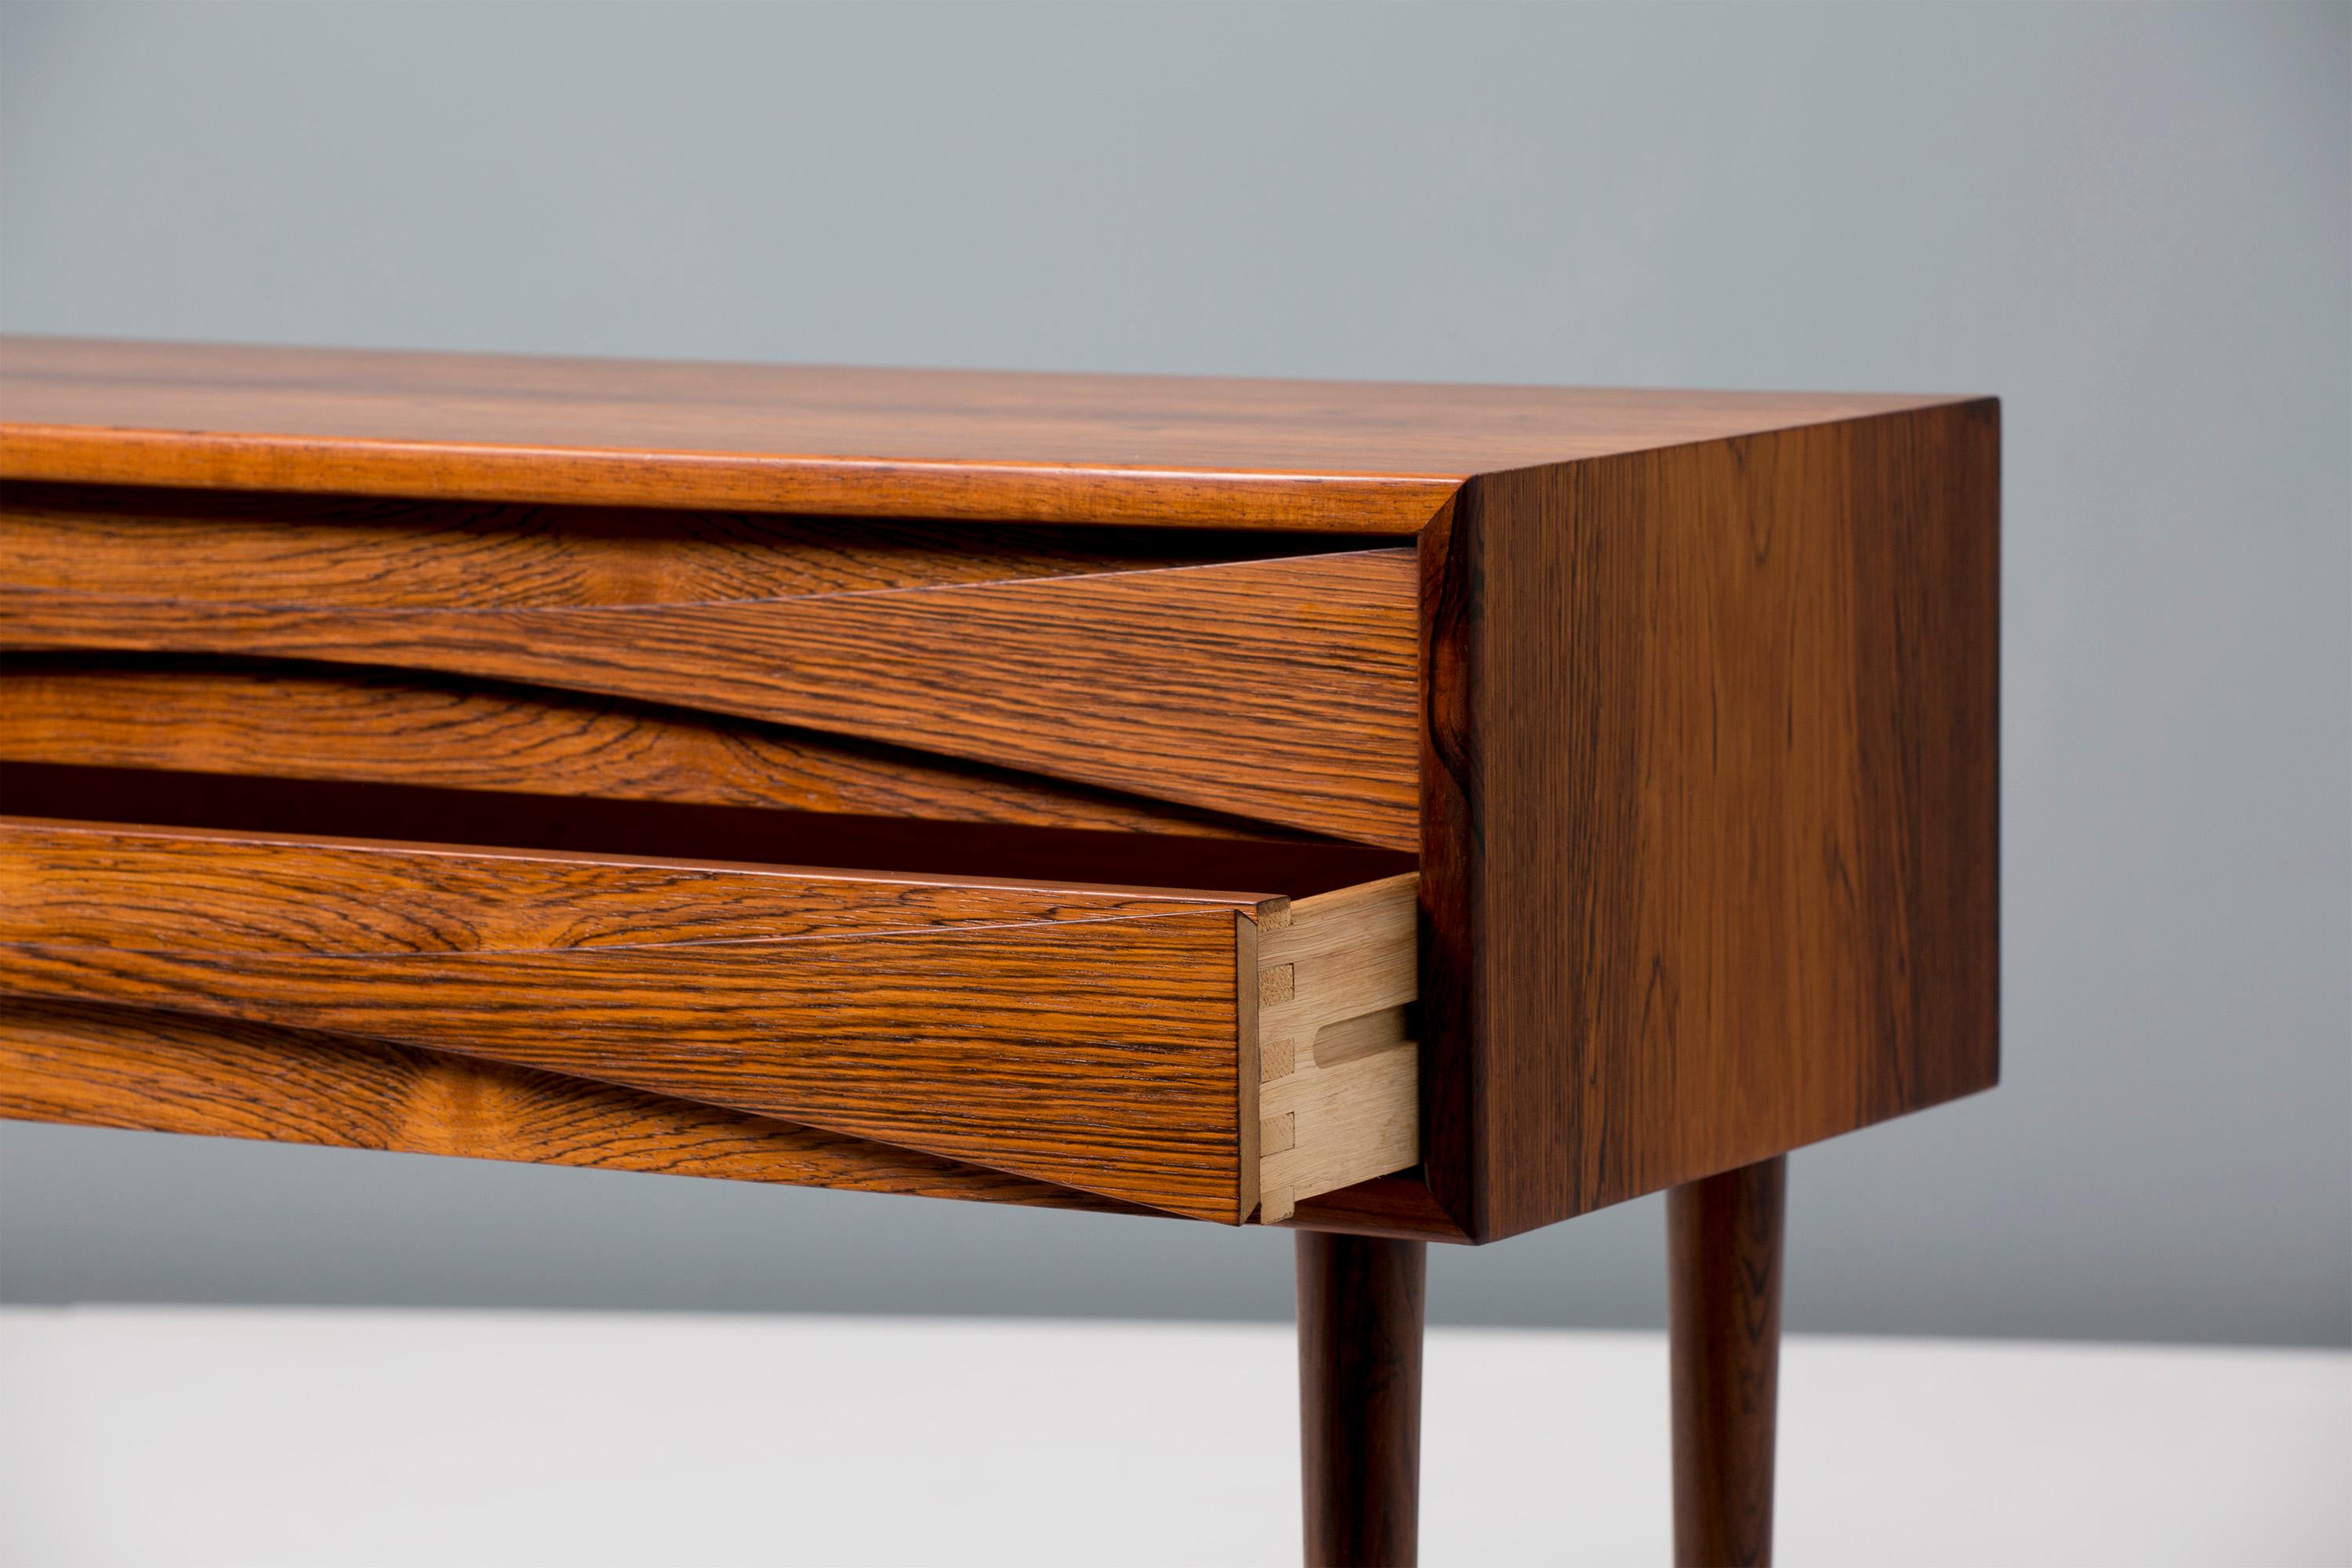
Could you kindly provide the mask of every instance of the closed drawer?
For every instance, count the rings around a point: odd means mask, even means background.
[[[1182,831],[1201,816],[1409,851],[1419,847],[1417,568],[1412,549],[1204,530],[1083,530],[69,487],[19,483],[0,488],[0,647],[41,656],[9,701],[1,754],[54,762],[223,768],[368,779],[402,766],[412,782],[756,803],[887,815],[930,812],[1065,826]]]
[[[1165,1212],[1227,1223],[1286,1217],[1296,1201],[1405,1167],[1418,1160],[1412,1018],[1416,879],[1409,875],[1299,898],[1125,886],[1112,888],[6,817],[0,820],[0,1002],[41,1015],[39,1028],[0,1029],[7,1113],[102,1121],[73,1098],[100,1093],[55,1008],[148,1016],[145,1099],[168,1101],[156,1062],[195,1024],[211,1063],[232,1025],[252,1082],[302,1083],[338,1050],[404,1050],[631,1091],[691,1131],[700,1108],[833,1136],[848,1160],[866,1143]],[[820,1150],[800,1179],[825,1180]]]

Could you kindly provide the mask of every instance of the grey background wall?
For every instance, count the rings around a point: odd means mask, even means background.
[[[2352,10],[2317,7],[822,8],[65,6],[0,6],[0,321],[8,331],[617,354],[1356,377],[1988,391],[2006,397],[2005,1085],[1994,1095],[1803,1153],[1793,1163],[1790,1320],[1799,1329],[2343,1343],[2352,1340]],[[1264,1316],[1288,1312],[1287,1238],[1159,1223],[16,1125],[0,1130],[0,1292],[12,1300],[205,1300]],[[1451,1321],[1639,1325],[1659,1321],[1662,1214],[1654,1199],[1433,1265],[1433,1313]]]

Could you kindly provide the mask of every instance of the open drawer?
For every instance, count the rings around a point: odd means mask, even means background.
[[[0,1008],[47,1022],[0,1031],[7,1114],[90,1121],[88,1108],[47,1103],[79,1092],[69,1016],[142,1020],[125,1037],[230,1039],[247,1052],[245,1097],[312,1092],[315,1053],[389,1051],[615,1089],[692,1113],[784,1124],[851,1149],[865,1143],[1155,1210],[1228,1223],[1287,1217],[1295,1202],[1416,1163],[1415,877],[1400,876],[1301,898],[471,847],[0,817]],[[805,1180],[825,1183],[826,1163],[811,1155]]]

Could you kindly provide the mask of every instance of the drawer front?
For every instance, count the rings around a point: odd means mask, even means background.
[[[239,660],[14,653],[0,657],[0,763],[24,763],[544,795],[559,787],[566,796],[806,814],[1228,839],[1304,837],[1286,829],[1000,769],[961,767],[950,761],[753,721],[730,720],[625,700],[410,672],[323,665],[265,665]]]
[[[539,1157],[599,1163],[611,1142],[648,1141],[767,1179],[892,1186],[857,1140],[918,1155],[894,1167],[897,1188],[1038,1201],[1037,1184],[1172,1214],[1235,1224],[1256,1210],[1262,1174],[1283,1185],[1276,1219],[1297,1198],[1413,1163],[1410,1044],[1389,1019],[1400,951],[1410,992],[1412,878],[1301,900],[1135,888],[1084,888],[0,818],[0,1029],[9,1066],[1,1110],[71,1120],[76,1072],[205,1078],[203,1094],[150,1089],[150,1100],[210,1105],[262,1084],[261,1136],[303,1136],[309,1100],[339,1107],[334,1129],[428,1081],[467,1099],[473,1129],[491,1105]],[[1355,1018],[1338,1056],[1386,1063],[1379,1084],[1301,1090],[1332,1053],[1315,1042]],[[445,1118],[378,1146],[449,1148]],[[1262,1066],[1261,1016],[1284,1031],[1280,1073]],[[1261,1114],[1261,1082],[1286,1109]],[[1260,959],[1262,927],[1281,962]]]
[[[820,1187],[1133,1214],[1153,1212],[1072,1188],[832,1131],[484,1058],[209,1016],[55,1001],[0,992],[0,1117],[68,1124]]]
[[[956,773],[1038,820],[1083,817],[1086,805],[1055,804],[1093,791],[1405,850],[1418,847],[1417,568],[1412,549],[1322,550],[1278,536],[1007,528],[993,531],[804,519],[18,486],[0,494],[0,546],[13,564],[0,596],[0,647],[59,654],[226,656],[346,665],[497,685],[492,728],[592,751],[626,773],[631,746],[602,710],[579,718],[577,693],[659,706],[646,732],[725,786],[832,792],[850,810],[884,810],[899,779],[916,799],[954,794]],[[759,722],[767,753],[730,768],[709,758],[747,752],[734,736],[675,735],[684,722]],[[394,687],[383,699],[424,712],[460,698]],[[286,753],[336,748],[336,731],[320,718]],[[299,690],[272,696],[299,722],[319,709]],[[549,755],[548,793],[565,790],[561,752]],[[407,731],[412,752],[436,745],[430,724]]]

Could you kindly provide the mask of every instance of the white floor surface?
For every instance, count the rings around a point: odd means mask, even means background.
[[[110,1308],[0,1310],[0,1563],[9,1568],[603,1565],[1295,1563],[1297,1549],[1294,1342],[1277,1326]],[[1794,1338],[1784,1351],[1779,1539],[1782,1564],[2352,1564],[2352,1354]],[[1441,1330],[1430,1334],[1425,1386],[1423,1561],[1432,1564],[1663,1563],[1668,1560],[1664,1348],[1657,1335]]]

